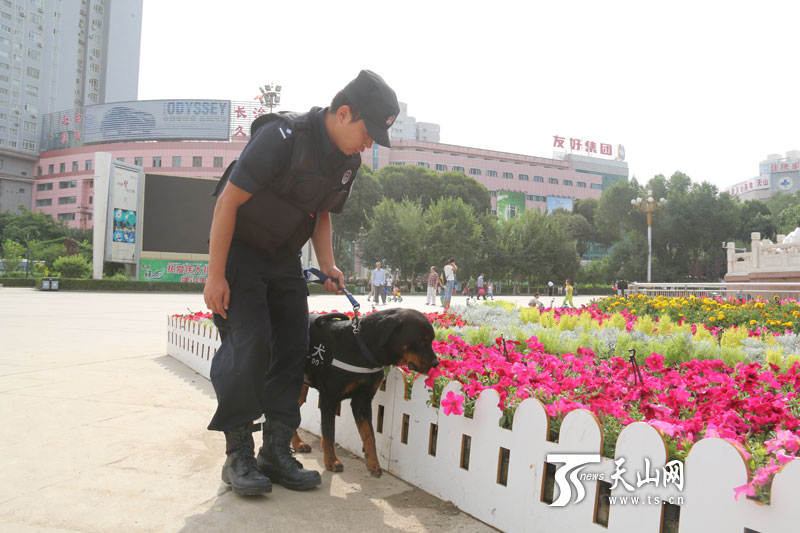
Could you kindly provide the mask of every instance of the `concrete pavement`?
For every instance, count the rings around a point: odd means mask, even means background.
[[[224,457],[223,434],[204,429],[217,403],[210,383],[166,354],[166,315],[204,309],[202,294],[145,293],[43,292],[30,289],[4,288],[0,290],[0,418],[3,422],[0,457],[0,530],[9,531],[227,531],[237,530],[298,531],[493,531],[489,527],[441,501],[388,474],[377,480],[368,476],[363,461],[343,451],[338,452],[346,470],[340,474],[323,473],[323,486],[308,493],[295,493],[276,486],[271,495],[245,498],[232,494],[218,477]],[[350,309],[344,296],[313,296],[308,300],[313,310]],[[301,458],[307,467],[323,470],[318,439],[306,434],[315,451]],[[422,296],[406,296],[401,306],[430,311]],[[576,305],[590,298],[576,296]],[[366,311],[366,297],[358,297]]]

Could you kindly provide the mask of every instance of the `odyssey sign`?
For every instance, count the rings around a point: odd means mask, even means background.
[[[613,156],[613,145],[604,143],[597,143],[594,141],[586,141],[576,138],[569,138],[569,149],[573,152],[579,152],[583,151],[588,154],[598,153],[598,146],[600,155]],[[565,142],[568,139],[554,134],[553,148],[559,148],[566,149]],[[625,161],[625,149],[623,145],[619,144],[617,148],[617,160],[621,161]]]

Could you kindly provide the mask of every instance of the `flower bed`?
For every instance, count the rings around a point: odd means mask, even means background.
[[[556,434],[566,414],[577,409],[586,409],[598,417],[604,436],[603,454],[613,458],[618,435],[626,425],[642,420],[664,433],[670,458],[683,460],[696,442],[703,437],[719,437],[735,445],[755,475],[735,492],[768,501],[771,478],[785,464],[800,455],[800,365],[792,352],[785,356],[783,347],[793,350],[798,338],[791,332],[776,335],[765,327],[755,336],[750,329],[733,326],[725,330],[693,324],[673,322],[668,314],[655,319],[634,308],[610,315],[597,305],[577,310],[557,309],[541,312],[536,309],[518,309],[505,303],[458,309],[462,314],[428,313],[438,335],[434,347],[442,363],[425,379],[434,407],[440,405],[446,415],[472,414],[480,392],[491,388],[499,395],[500,425],[510,429],[517,405],[529,397],[541,401],[550,419],[551,432]],[[209,312],[174,316],[209,326]],[[451,392],[442,399],[441,393],[451,380],[463,385],[463,396]],[[630,349],[636,350],[639,372],[624,357]],[[404,371],[409,385],[417,378],[417,373]]]

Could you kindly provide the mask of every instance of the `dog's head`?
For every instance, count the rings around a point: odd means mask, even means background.
[[[428,319],[420,312],[412,309],[400,308],[393,308],[366,315],[361,322],[361,336],[376,356],[388,365],[406,366],[410,369],[423,373],[427,373],[439,364],[438,359],[432,348],[432,342],[435,336],[433,327]]]

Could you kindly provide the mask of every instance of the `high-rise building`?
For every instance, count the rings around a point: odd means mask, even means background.
[[[407,104],[403,102],[399,102],[400,111],[395,120],[391,128],[390,133],[391,140],[413,140],[438,143],[440,134],[440,125],[426,122],[417,122],[415,117],[409,116],[407,112]]]
[[[137,99],[143,0],[0,0],[0,212],[17,211],[19,205],[30,206],[35,163],[39,158],[42,117],[51,112],[109,102]]]

